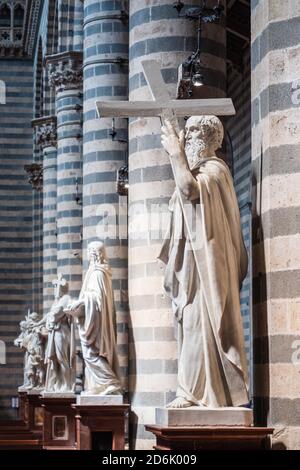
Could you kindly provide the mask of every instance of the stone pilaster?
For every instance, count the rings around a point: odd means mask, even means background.
[[[174,188],[174,183],[168,157],[161,147],[160,120],[155,118],[131,120],[130,128],[129,183],[130,220],[129,245],[129,273],[130,329],[130,389],[132,408],[138,419],[132,423],[132,433],[137,439],[135,444],[137,448],[150,448],[153,444],[151,435],[144,432],[144,423],[155,423],[155,407],[164,405],[174,397],[177,383],[177,349],[170,303],[163,292],[163,277],[164,269],[156,262],[166,227],[165,222],[168,214],[167,205]],[[173,7],[173,0],[158,2],[154,0],[131,0],[130,8],[130,100],[143,100],[152,99],[143,75],[141,62],[145,59],[154,59],[159,62],[171,96],[175,99],[177,92],[178,67],[196,48],[196,23],[178,17]],[[226,87],[225,45],[226,37],[224,25],[210,25],[205,30],[203,44],[203,60],[205,64],[206,84],[214,87],[217,95],[224,95]],[[200,2],[197,0],[188,2],[190,6],[198,6]],[[158,216],[160,210],[164,210],[162,217]]]
[[[57,274],[57,180],[57,142],[56,117],[52,116],[36,119],[31,124],[35,127],[36,137],[36,143],[41,149],[43,153],[43,313],[46,314],[49,310],[53,302],[53,289],[52,280],[56,278]]]
[[[299,291],[300,275],[299,240],[300,225],[299,212],[300,203],[299,180],[300,173],[299,144],[300,123],[299,118],[299,80],[300,50],[299,46],[300,10],[298,1],[254,0],[252,5],[252,154],[254,203],[253,208],[253,263],[254,347],[255,409],[258,423],[267,422],[276,428],[273,444],[279,448],[299,449],[300,422],[297,411],[300,405],[300,392],[299,355],[300,333],[299,311],[300,301]]]
[[[57,271],[62,274],[69,281],[70,296],[77,296],[81,287],[82,275],[82,255],[81,251],[82,221],[81,191],[82,179],[82,54],[78,52],[67,52],[46,58],[50,69],[50,82],[56,91],[57,139]]]
[[[123,9],[126,2],[117,0],[113,2],[94,0],[84,0],[84,108],[83,131],[83,244],[84,268],[87,268],[86,257],[86,249],[88,242],[100,239],[105,241],[113,275],[113,285],[116,309],[118,352],[122,375],[126,387],[128,354],[127,346],[127,198],[120,199],[116,189],[117,171],[125,163],[127,148],[127,120],[118,119],[115,123],[115,133],[113,132],[111,119],[99,119],[96,111],[95,100],[120,100],[127,99],[128,93],[128,16]],[[122,206],[122,214],[119,210],[119,202]]]

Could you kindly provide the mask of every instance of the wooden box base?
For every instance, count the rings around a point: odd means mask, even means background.
[[[232,427],[228,426],[224,427],[210,427],[206,426],[200,427],[164,427],[156,425],[145,425],[146,431],[153,433],[156,437],[156,444],[155,449],[163,451],[174,450],[265,450],[270,448],[270,437],[274,429],[262,427]]]
[[[129,407],[128,403],[120,405],[100,405],[96,406],[88,405],[72,405],[76,412],[76,422],[77,450],[124,450],[125,446],[125,425]]]
[[[0,450],[42,450],[42,418],[41,405],[38,395],[28,395],[28,391],[23,391],[19,393],[19,418],[15,421],[1,421],[0,426]]]
[[[75,417],[75,410],[71,407],[76,401],[75,395],[74,397],[42,397],[41,401],[44,412],[43,439],[43,448],[49,450],[72,450],[76,449]]]

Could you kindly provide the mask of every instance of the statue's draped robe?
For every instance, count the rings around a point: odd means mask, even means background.
[[[111,272],[108,264],[100,264],[102,265],[90,266],[86,274],[80,294],[80,299],[84,301],[84,316],[79,319],[79,332],[85,366],[85,390],[91,393],[99,394],[105,391],[110,385],[121,389],[119,377],[119,371],[116,346],[115,323],[115,316],[113,294],[111,280]]]
[[[172,301],[173,310],[178,323],[178,385],[177,396],[185,398],[195,404],[213,407],[244,405],[248,403],[248,374],[239,296],[240,289],[247,272],[248,260],[241,231],[239,210],[230,172],[226,164],[220,159],[215,157],[198,162],[192,172],[197,181],[199,189],[199,198],[184,204],[186,214],[191,214],[198,243],[190,243],[186,229],[183,211],[176,190],[170,201],[171,218],[170,226],[159,257],[166,265],[165,280],[165,289]],[[196,265],[195,258],[197,258],[199,270]]]
[[[69,320],[63,309],[67,307],[71,300],[70,296],[64,294],[59,300],[54,303],[46,318],[46,324],[47,328],[54,325],[53,329],[49,330],[48,341],[45,356],[45,362],[47,366],[46,382],[45,386],[46,390],[54,392],[64,392],[74,390],[75,386],[75,357],[76,353],[75,342],[75,334],[73,322]]]

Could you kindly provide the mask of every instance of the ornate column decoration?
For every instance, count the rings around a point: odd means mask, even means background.
[[[79,294],[82,278],[81,252],[82,226],[82,209],[81,205],[82,179],[82,51],[68,51],[46,57],[46,63],[49,68],[49,78],[51,86],[55,89],[57,125],[57,271],[65,277],[69,284],[71,297]],[[49,139],[51,140],[51,131],[48,127],[45,131]]]
[[[43,168],[42,164],[33,163],[31,164],[24,165],[24,169],[28,174],[28,181],[32,186],[33,190],[41,191],[43,187]]]
[[[50,86],[56,89],[56,92],[73,89],[79,89],[82,85],[83,74],[82,71],[82,52],[72,51],[70,52],[62,53],[49,57],[49,55],[46,59],[49,65]]]
[[[57,143],[57,131],[56,127],[57,121],[56,116],[50,116],[48,117],[44,117],[36,119],[32,121],[32,125],[35,129],[36,140],[36,144],[41,147],[42,151],[48,147],[55,147],[56,149]]]
[[[53,291],[52,280],[56,277],[57,271],[57,228],[56,224],[57,212],[57,142],[57,121],[56,116],[46,116],[32,121],[32,125],[35,130],[36,145],[41,148],[43,155],[43,308],[44,314],[48,312],[53,302]]]

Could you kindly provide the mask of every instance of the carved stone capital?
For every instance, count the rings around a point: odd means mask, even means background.
[[[28,181],[32,186],[32,188],[38,191],[41,191],[43,187],[43,168],[42,164],[32,163],[33,164],[24,165],[24,169],[28,174]]]
[[[82,54],[79,52],[66,52],[68,53],[63,53],[52,56],[48,56],[46,59],[49,69],[49,79],[50,85],[58,91],[59,91],[77,88],[81,88],[82,86],[83,75],[82,66]]]
[[[50,147],[56,147],[57,143],[57,118],[54,116],[50,116],[48,117],[36,119],[32,121],[32,125],[35,129],[36,140],[36,144],[43,149]]]

